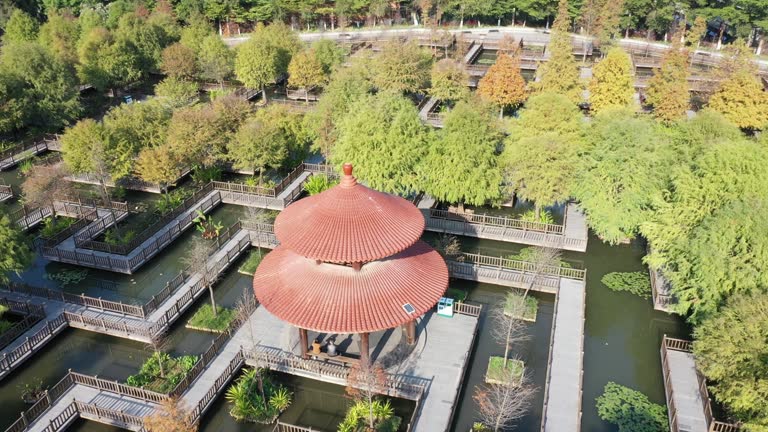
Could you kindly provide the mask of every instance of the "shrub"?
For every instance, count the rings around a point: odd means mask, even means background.
[[[131,230],[127,230],[123,232],[119,232],[118,230],[112,228],[105,231],[104,236],[104,242],[110,245],[115,246],[124,245],[130,243],[136,236],[135,231]]]
[[[258,267],[263,258],[266,253],[264,253],[259,249],[258,249],[251,252],[247,260],[242,264],[238,270],[241,273],[249,275],[253,275]]]
[[[626,291],[644,298],[649,298],[651,294],[651,289],[650,276],[645,272],[639,271],[637,272],[614,272],[606,274],[601,278],[601,282],[613,291]]]
[[[617,425],[619,432],[668,432],[668,420],[665,406],[653,403],[642,393],[609,381],[605,387],[603,395],[597,398],[597,407],[600,418],[604,420]]]
[[[163,352],[154,352],[144,363],[137,374],[128,377],[126,383],[131,386],[144,388],[161,393],[167,393],[174,389],[178,384],[187,374],[198,360],[198,356],[186,355],[188,356],[175,357]],[[161,372],[160,364],[162,363],[164,375]]]
[[[230,415],[239,421],[263,423],[272,423],[291,403],[292,394],[285,388],[273,382],[269,376],[261,369],[252,369],[247,371],[227,390],[226,398],[232,405]]]
[[[323,174],[314,174],[306,181],[303,187],[306,192],[310,195],[315,195],[320,193],[338,184],[338,180],[331,179],[327,176]]]
[[[388,399],[383,401],[375,400],[370,404],[366,401],[361,400],[354,403],[348,410],[344,419],[338,428],[338,432],[356,432],[359,430],[368,430],[367,427],[372,408],[374,423],[374,428],[376,432],[395,432],[399,429],[402,418],[394,416],[394,411]]]
[[[538,220],[536,217],[534,210],[529,210],[521,215],[520,220],[528,222],[536,222],[550,224],[554,224],[554,218],[551,212],[546,210],[541,211]]]
[[[212,181],[216,181],[221,179],[222,175],[222,169],[217,166],[212,166],[206,167],[202,166],[198,166],[192,171],[191,177],[196,184],[200,185],[204,185]]]
[[[45,238],[51,238],[63,231],[73,224],[76,220],[72,218],[64,217],[54,220],[55,216],[44,218],[43,223],[43,227],[41,228],[40,235]]]

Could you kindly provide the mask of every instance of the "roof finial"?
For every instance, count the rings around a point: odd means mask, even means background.
[[[352,175],[353,169],[353,165],[350,163],[345,163],[343,166],[343,171],[344,175],[341,180],[340,185],[343,187],[354,187],[357,183],[356,178]]]

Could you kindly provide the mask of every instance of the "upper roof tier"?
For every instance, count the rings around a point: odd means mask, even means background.
[[[294,202],[279,214],[275,221],[274,232],[281,245],[305,257],[326,262],[339,263],[369,262],[390,256],[402,251],[415,243],[421,237],[425,224],[423,216],[416,206],[402,198],[376,191],[358,183],[352,173],[352,165],[344,164],[344,173],[339,184],[319,194]]]

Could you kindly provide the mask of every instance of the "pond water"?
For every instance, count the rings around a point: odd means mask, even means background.
[[[650,300],[611,291],[600,282],[602,276],[611,271],[646,271],[641,261],[645,248],[640,242],[610,247],[591,235],[587,253],[566,253],[562,256],[573,266],[588,269],[582,430],[592,432],[617,431],[615,427],[600,420],[596,413],[595,400],[609,380],[641,391],[658,403],[665,403],[660,369],[659,346],[663,333],[675,337],[689,337],[689,330],[680,319],[653,310]],[[15,373],[0,382],[0,428],[6,428],[25,407],[19,396],[18,386],[40,378],[46,386],[53,386],[69,369],[111,379],[123,380],[136,371],[150,352],[140,343],[78,330],[67,330]],[[122,275],[90,269],[84,282],[62,288],[68,291],[130,302],[143,303],[159,290],[184,267],[182,260],[197,232],[192,228],[134,275]],[[489,355],[503,355],[503,349],[490,335],[489,310],[507,293],[507,288],[453,279],[450,286],[468,290],[470,301],[484,304],[484,310],[471,360],[454,418],[454,431],[466,431],[475,419],[476,407],[472,397],[476,387],[482,383]],[[296,402],[285,414],[284,421],[310,426],[330,432],[343,415],[348,402],[341,387],[294,377],[280,377],[281,381],[295,389]],[[513,354],[524,360],[532,383],[540,389],[531,405],[530,413],[515,424],[517,430],[535,430],[539,428],[554,302],[554,296],[536,293],[539,303],[538,319],[527,327],[531,338],[513,349]],[[174,354],[201,354],[210,344],[215,335],[185,329],[183,324],[197,308],[209,301],[208,295],[203,295],[170,332],[171,350]],[[251,293],[251,277],[236,273],[243,258],[229,269],[214,289],[217,304],[232,307],[243,293]],[[220,397],[201,425],[205,431],[261,430],[252,425],[238,424],[228,415],[228,406]],[[32,285],[63,289],[43,276],[47,273],[78,268],[38,258],[30,269],[20,277]],[[463,250],[497,256],[506,256],[517,252],[524,246],[495,241],[461,238]],[[211,214],[226,227],[248,215],[248,210],[239,206],[221,205]],[[80,420],[70,430],[81,431],[113,431],[118,429]],[[129,193],[126,198],[132,203],[144,203],[156,199],[158,195]],[[0,181],[18,185],[17,170],[0,173]],[[527,208],[525,203],[518,203],[515,208],[500,210],[514,214]],[[424,237],[429,241],[436,237],[428,232]],[[413,409],[403,403],[402,413]]]

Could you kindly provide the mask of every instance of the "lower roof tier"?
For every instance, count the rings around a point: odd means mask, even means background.
[[[345,333],[358,333],[379,331],[399,326],[422,315],[434,306],[444,294],[448,284],[448,270],[442,256],[421,240],[405,250],[388,258],[367,263],[359,271],[349,266],[318,262],[300,255],[280,245],[264,257],[254,276],[254,292],[261,305],[274,315],[298,327],[320,332]]]

